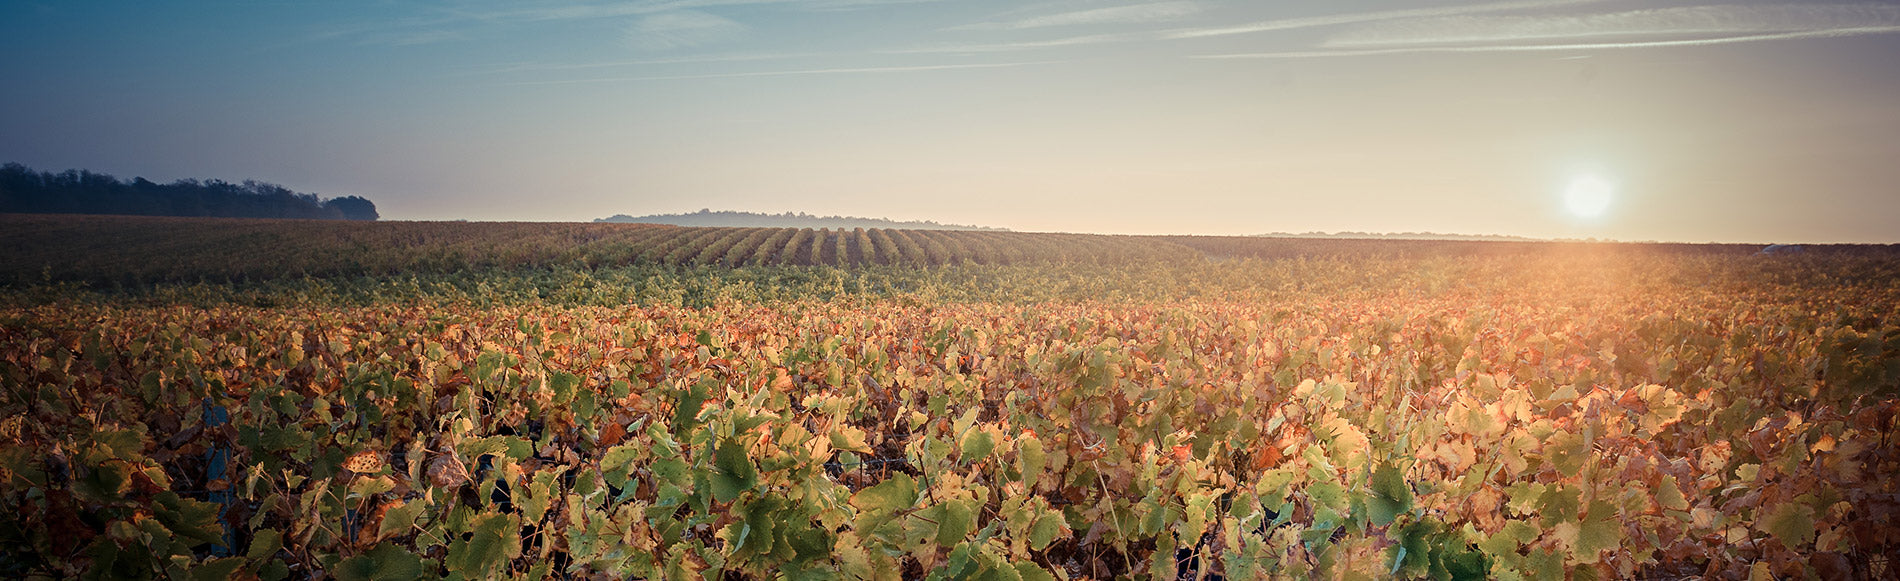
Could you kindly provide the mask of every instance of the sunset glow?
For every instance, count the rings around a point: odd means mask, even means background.
[[[1585,174],[1573,178],[1564,191],[1564,205],[1571,214],[1585,218],[1594,218],[1602,215],[1609,207],[1613,201],[1614,193],[1613,187],[1607,180],[1595,175]]]
[[[0,109],[0,160],[56,172],[72,167],[162,183],[184,178],[266,181],[325,196],[372,199],[385,219],[563,221],[710,210],[879,217],[1040,231],[1249,235],[1272,232],[1410,232],[1706,242],[1900,242],[1889,217],[1900,214],[1900,100],[1900,5],[1756,0],[1719,4],[1585,0],[1459,0],[1278,3],[1219,0],[1071,0],[1039,2],[917,0],[433,0],[418,2],[12,2],[0,7],[0,50],[8,55]],[[1560,169],[1580,157],[1605,163],[1600,185]]]

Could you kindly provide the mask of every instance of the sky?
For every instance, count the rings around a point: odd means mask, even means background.
[[[1243,235],[1271,232],[1418,232],[1701,242],[1900,242],[1900,3],[1710,2],[1583,0],[1266,2],[1254,0],[787,0],[7,1],[0,12],[0,161],[51,171],[75,168],[164,182],[183,178],[256,179],[327,197],[358,195],[374,200],[385,219],[586,221],[611,215],[721,210],[883,217],[1042,231]]]

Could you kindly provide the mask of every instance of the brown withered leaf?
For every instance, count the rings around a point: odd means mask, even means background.
[[[598,441],[598,445],[603,448],[611,447],[619,444],[624,438],[626,434],[625,428],[618,421],[609,423],[606,427],[602,428]]]
[[[430,460],[427,466],[427,476],[432,485],[443,488],[452,488],[468,482],[470,477],[465,464],[452,455],[443,455]]]
[[[373,450],[362,450],[343,460],[342,467],[346,470],[357,473],[371,473],[380,470],[384,465],[381,456]]]

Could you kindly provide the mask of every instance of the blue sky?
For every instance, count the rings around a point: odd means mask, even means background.
[[[0,159],[52,170],[80,167],[127,177],[257,179],[327,196],[360,195],[376,201],[386,219],[571,220],[705,208],[891,217],[1054,231],[1237,234],[1283,231],[1425,231],[1640,240],[1900,242],[1900,58],[1900,5],[1802,2],[1637,2],[1602,0],[1253,2],[1216,0],[999,2],[962,0],[688,0],[620,2],[458,0],[426,2],[8,2],[0,11]],[[1565,200],[1581,183],[1609,185],[1610,201],[1600,215],[1581,215]]]

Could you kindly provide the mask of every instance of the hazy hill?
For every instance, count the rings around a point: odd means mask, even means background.
[[[601,223],[642,223],[716,227],[769,227],[850,229],[865,228],[936,230],[965,230],[1006,231],[1008,229],[965,225],[943,224],[931,221],[899,221],[877,218],[834,216],[817,216],[801,213],[770,214],[703,209],[694,213],[635,216],[621,215],[594,220]]]
[[[1254,235],[1255,237],[1278,238],[1364,239],[1409,240],[1465,240],[1488,241],[1538,241],[1542,239],[1517,236],[1480,234],[1450,234],[1427,232],[1376,233],[1346,231],[1331,233],[1315,231],[1303,233],[1276,232]]]
[[[191,178],[162,185],[139,177],[126,182],[107,174],[74,169],[58,173],[37,171],[17,163],[0,165],[0,213],[51,214],[96,214],[197,217],[375,220],[379,217],[373,201],[354,196],[325,199],[313,194],[301,193],[273,184],[249,180],[236,184],[215,179],[202,181]]]

